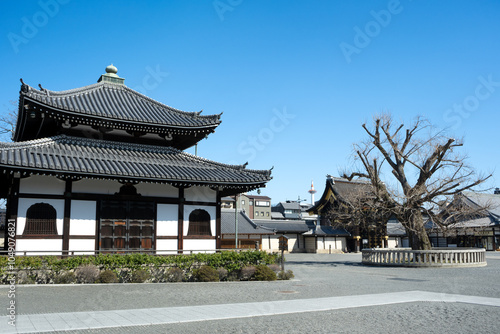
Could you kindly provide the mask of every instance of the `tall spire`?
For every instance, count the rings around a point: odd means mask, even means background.
[[[311,195],[311,204],[313,205],[315,204],[315,200],[314,195],[317,191],[314,189],[314,185],[312,180],[311,183],[311,189],[308,191]]]

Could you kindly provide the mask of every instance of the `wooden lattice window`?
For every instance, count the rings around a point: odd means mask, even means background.
[[[197,210],[192,211],[189,217],[189,221],[188,236],[211,236],[210,220],[210,216],[208,212],[200,209],[195,209]]]
[[[57,235],[57,227],[56,222],[57,214],[55,209],[50,204],[44,203],[36,203],[28,208],[26,215],[26,224],[24,230],[23,235]]]

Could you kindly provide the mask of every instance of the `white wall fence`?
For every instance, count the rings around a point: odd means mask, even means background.
[[[362,263],[367,265],[388,266],[423,267],[475,267],[486,266],[485,252],[485,248],[435,248],[431,250],[417,250],[393,248],[394,249],[362,249]]]

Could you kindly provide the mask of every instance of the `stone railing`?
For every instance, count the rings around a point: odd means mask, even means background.
[[[362,249],[362,263],[367,265],[390,266],[421,267],[475,267],[486,266],[485,252],[485,248],[434,248],[431,250],[413,250],[406,248],[379,248],[375,249]]]

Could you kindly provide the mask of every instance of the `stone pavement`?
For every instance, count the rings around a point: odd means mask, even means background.
[[[210,283],[109,285],[75,286],[34,286],[18,287],[21,293],[17,302],[21,304],[16,319],[17,327],[7,325],[7,317],[3,316],[0,325],[0,333],[29,333],[129,328],[149,326],[190,323],[248,318],[297,314],[297,319],[303,319],[302,313],[315,314],[327,311],[361,308],[400,304],[431,303],[458,303],[490,308],[500,316],[500,294],[495,281],[500,273],[500,254],[488,253],[488,269],[432,269],[366,267],[359,264],[360,255],[292,254],[287,256],[288,262],[287,267],[295,271],[297,280],[284,282],[266,282]],[[99,303],[85,305],[84,295],[91,292],[101,296],[108,290],[114,290],[110,295],[99,299]],[[8,289],[0,287],[1,303],[7,306],[6,296]],[[133,296],[128,294],[120,300],[118,295],[126,290],[131,294],[136,288],[138,292]],[[42,296],[56,295],[62,296],[53,300]],[[190,327],[183,327],[182,332],[191,332]],[[327,331],[326,327],[318,327],[318,331]],[[359,293],[371,288],[371,293]],[[142,293],[151,297],[141,299]],[[270,291],[282,293],[272,295]],[[126,304],[132,298],[134,303]],[[82,295],[77,294],[84,288]],[[24,289],[30,293],[23,294]],[[222,296],[218,300],[215,295]]]
[[[111,327],[126,327],[204,321],[251,317],[267,316],[292,313],[313,312],[351,308],[415,302],[435,302],[466,303],[490,306],[500,307],[500,298],[482,297],[444,294],[419,291],[404,292],[309,299],[300,299],[268,302],[210,305],[179,307],[155,308],[121,310],[90,312],[55,313],[28,315],[19,315],[17,321],[17,327],[8,326],[1,328],[0,333],[37,333],[59,331],[93,329]]]

